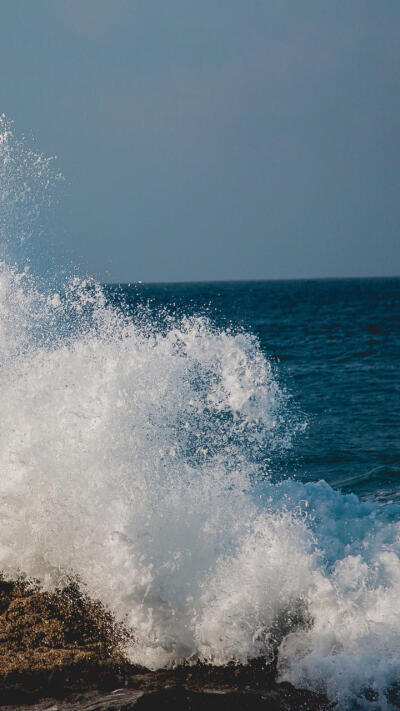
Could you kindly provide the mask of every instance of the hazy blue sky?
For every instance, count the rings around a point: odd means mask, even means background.
[[[98,277],[113,281],[153,281],[384,275],[400,274],[400,0],[2,0],[0,35],[0,109],[15,121],[17,131],[33,133],[42,151],[57,155],[68,186],[61,214],[65,241]]]

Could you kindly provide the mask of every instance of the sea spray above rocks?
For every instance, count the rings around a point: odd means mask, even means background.
[[[15,565],[49,585],[56,584],[59,571],[79,573],[93,596],[100,596],[119,616],[127,614],[138,638],[134,654],[138,662],[155,666],[203,656],[215,657],[221,653],[210,646],[201,618],[206,615],[208,591],[213,588],[212,572],[234,557],[248,541],[258,542],[267,577],[270,571],[265,545],[278,545],[272,512],[266,518],[250,493],[259,470],[265,474],[265,460],[272,449],[280,446],[282,394],[253,337],[220,332],[199,318],[172,324],[160,333],[155,323],[127,321],[95,299],[90,322],[77,308],[76,327],[67,337],[61,337],[56,319],[53,340],[39,325],[51,323],[52,312],[67,308],[41,297],[28,280],[18,280],[18,294],[9,324],[21,333],[24,322],[37,324],[16,353],[14,338],[7,338],[0,381],[3,397],[8,404],[2,423],[3,445],[0,454],[6,475],[2,484],[8,524],[2,535],[1,565],[11,571]],[[241,660],[256,650],[250,636],[248,650],[238,648],[235,652]],[[277,603],[266,596],[264,613],[274,617]],[[15,274],[4,268],[8,294]],[[87,291],[82,292],[82,311],[88,307]],[[10,513],[18,499],[18,509]]]

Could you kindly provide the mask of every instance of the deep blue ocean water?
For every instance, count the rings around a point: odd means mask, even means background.
[[[372,498],[383,503],[400,502],[400,278],[374,279],[308,280],[116,285],[106,288],[113,301],[124,300],[133,313],[138,305],[146,304],[155,314],[162,309],[173,315],[205,315],[218,326],[240,328],[256,335],[265,354],[275,364],[278,380],[291,394],[293,408],[301,411],[307,423],[306,431],[295,439],[295,445],[286,453],[282,472],[306,481],[323,479],[344,492],[354,492],[361,498]]]

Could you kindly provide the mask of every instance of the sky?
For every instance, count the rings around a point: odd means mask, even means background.
[[[37,146],[47,155],[56,155],[65,180],[58,217],[60,246],[70,251],[96,277],[108,282],[225,280],[400,275],[400,0],[34,0],[2,0],[0,32],[0,111],[15,122],[15,131],[35,137]]]

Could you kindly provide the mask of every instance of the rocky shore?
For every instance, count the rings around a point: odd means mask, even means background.
[[[333,709],[325,697],[306,691],[296,689],[289,684],[276,682],[274,665],[267,666],[262,659],[245,666],[231,664],[223,667],[201,664],[168,670],[151,671],[129,664],[122,651],[131,634],[122,626],[116,624],[111,614],[98,602],[92,600],[82,592],[76,581],[68,581],[65,586],[51,593],[41,591],[37,584],[23,579],[8,581],[0,576],[0,711],[116,711],[166,710],[215,711],[219,710],[312,711]]]

